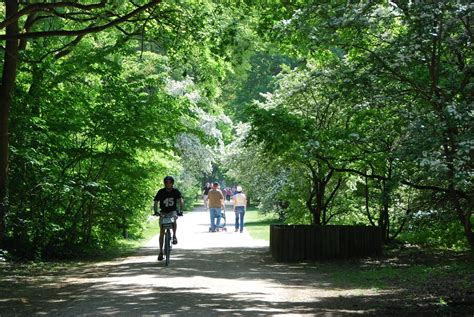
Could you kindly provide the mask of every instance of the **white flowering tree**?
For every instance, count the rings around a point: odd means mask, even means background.
[[[205,110],[206,106],[210,101],[203,97],[199,90],[199,85],[190,77],[188,76],[181,80],[176,80],[169,78],[166,82],[166,92],[171,96],[182,100],[187,105],[191,119],[188,117],[182,119],[187,121],[182,123],[189,127],[190,132],[185,132],[181,133],[176,136],[176,149],[181,163],[180,178],[180,183],[184,191],[190,196],[196,193],[196,188],[199,187],[199,182],[203,177],[212,173],[213,167],[217,160],[216,153],[222,153],[223,146],[222,133],[218,126],[220,123],[231,124],[230,119],[224,115],[214,115]]]
[[[303,4],[293,12],[292,16],[277,23],[272,30],[280,43],[297,50],[300,56],[320,56],[326,52],[340,57],[349,63],[350,69],[345,80],[336,89],[343,95],[336,97],[335,102],[352,105],[355,114],[347,124],[355,130],[346,139],[347,153],[340,152],[342,157],[321,156],[326,163],[337,171],[359,175],[380,181],[387,189],[400,184],[444,198],[444,203],[431,202],[439,209],[452,211],[461,224],[468,243],[474,247],[472,219],[474,188],[472,180],[473,124],[473,107],[472,96],[474,89],[472,66],[473,46],[472,18],[474,6],[457,1],[422,1],[370,2],[351,3],[346,1],[335,1],[309,5]],[[376,158],[380,155],[390,159],[390,166],[375,166],[384,162]],[[349,162],[350,155],[364,155],[357,162]],[[386,149],[372,145],[378,139],[383,144],[385,138]],[[391,169],[397,173],[391,176],[384,172]],[[359,143],[365,145],[365,149],[357,149]],[[386,194],[392,190],[383,190]]]
[[[286,219],[288,203],[284,196],[286,190],[291,182],[290,174],[291,170],[290,166],[286,164],[282,164],[281,160],[276,160],[272,157],[266,154],[261,145],[249,145],[245,143],[250,129],[250,125],[245,123],[237,123],[234,127],[235,133],[235,137],[232,142],[225,147],[224,166],[227,176],[233,179],[244,188],[246,194],[251,197],[253,202],[257,203],[259,208],[263,213],[276,212],[281,220]]]

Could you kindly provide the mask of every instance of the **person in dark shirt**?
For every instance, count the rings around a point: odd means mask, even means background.
[[[160,252],[158,258],[159,261],[163,260],[163,240],[165,231],[161,223],[162,221],[162,216],[173,217],[177,218],[181,213],[184,207],[184,201],[180,191],[174,188],[174,179],[170,176],[166,176],[164,179],[164,186],[166,187],[160,189],[156,194],[154,200],[154,212],[155,216],[160,214],[160,234],[159,238]],[[177,228],[177,224],[175,220],[172,227],[173,234],[173,238],[172,243],[176,244],[178,243],[176,235]],[[159,206],[160,212],[158,212],[158,204]]]
[[[210,183],[206,183],[206,184],[203,188],[203,200],[205,208],[208,209],[208,195],[209,191],[211,188],[211,187]]]

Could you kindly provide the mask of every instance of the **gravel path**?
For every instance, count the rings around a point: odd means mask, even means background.
[[[339,316],[349,314],[360,314],[381,313],[375,308],[392,301],[392,295],[368,289],[337,289],[327,282],[327,273],[320,273],[316,264],[285,264],[275,263],[268,254],[268,242],[253,240],[247,232],[233,233],[233,212],[227,212],[228,232],[209,233],[209,214],[202,208],[198,208],[179,219],[178,238],[180,243],[173,248],[170,266],[165,268],[164,262],[157,262],[157,236],[134,256],[112,261],[95,263],[57,273],[18,280],[3,280],[1,290],[9,289],[8,293],[0,294],[0,316],[149,316],[254,316],[258,315],[319,316]]]

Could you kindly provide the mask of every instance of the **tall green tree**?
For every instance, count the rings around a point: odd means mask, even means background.
[[[188,112],[187,103],[168,94],[165,88],[169,80],[167,58],[153,53],[141,53],[126,48],[110,50],[108,56],[90,49],[100,43],[86,38],[76,48],[74,52],[60,62],[44,63],[45,70],[39,90],[17,90],[17,105],[12,112],[12,138],[10,213],[7,218],[10,224],[8,232],[18,250],[28,254],[51,255],[89,245],[101,245],[114,240],[125,233],[137,233],[148,211],[146,205],[152,195],[147,188],[154,187],[153,181],[161,183],[160,177],[166,173],[164,165],[172,161],[171,156],[161,160],[157,155],[173,152],[175,134],[193,130],[187,128],[184,123],[194,121],[193,115]],[[29,78],[29,72],[20,72],[20,84],[27,84],[23,80]]]
[[[28,256],[61,255],[64,251],[87,247],[100,247],[124,235],[138,234],[148,212],[147,205],[165,173],[178,176],[177,185],[193,200],[199,174],[208,169],[212,156],[207,156],[203,151],[211,152],[213,146],[220,146],[222,135],[220,128],[230,125],[216,101],[220,94],[218,83],[228,72],[229,63],[224,59],[226,44],[219,46],[220,30],[226,28],[231,20],[226,14],[239,11],[234,7],[208,1],[194,1],[184,4],[166,2],[148,9],[119,25],[112,22],[141,7],[114,6],[105,1],[93,6],[61,3],[56,7],[31,7],[45,12],[31,30],[33,39],[21,50],[10,122],[10,186],[8,222],[9,245]],[[89,21],[110,26],[94,34],[72,38],[63,29],[79,31],[88,26],[87,19],[98,16],[104,12],[103,20]],[[117,16],[110,15],[116,8]]]
[[[0,40],[5,42],[0,91],[0,238],[0,244],[4,242],[5,230],[5,217],[8,212],[8,191],[7,185],[8,165],[10,112],[14,96],[14,92],[21,51],[25,51],[29,42],[33,39],[59,37],[65,38],[65,42],[59,42],[55,49],[49,53],[60,57],[66,54],[88,34],[100,32],[106,29],[134,20],[133,25],[139,25],[138,29],[149,20],[149,11],[162,1],[158,0],[144,1],[137,5],[118,3],[111,1],[102,1],[94,3],[63,2],[43,3],[26,3],[15,0],[6,0],[2,6],[3,19],[0,23],[0,28],[5,30],[4,34],[0,35]],[[132,28],[131,33],[137,32]]]
[[[466,239],[470,245],[474,247],[474,236],[472,228],[473,190],[472,178],[468,171],[472,168],[471,144],[472,134],[472,91],[473,87],[472,58],[472,6],[456,1],[443,1],[421,2],[403,1],[387,3],[369,2],[354,3],[343,1],[322,2],[316,1],[309,3],[296,3],[286,7],[292,12],[283,18],[279,13],[268,34],[276,38],[287,51],[302,57],[314,56],[325,50],[330,50],[339,55],[354,69],[347,82],[353,95],[367,96],[364,104],[378,112],[379,107],[395,107],[399,136],[388,143],[384,153],[390,164],[384,169],[397,166],[398,170],[395,178],[379,169],[372,174],[367,160],[361,160],[361,165],[326,158],[328,164],[338,170],[376,179],[383,183],[385,200],[388,203],[391,190],[397,183],[445,197],[445,204],[441,209],[454,212],[462,226]],[[383,126],[383,122],[367,118],[373,127]]]

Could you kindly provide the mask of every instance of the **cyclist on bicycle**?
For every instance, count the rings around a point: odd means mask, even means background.
[[[155,196],[154,201],[154,216],[160,215],[160,234],[159,238],[160,252],[158,258],[159,261],[163,260],[163,240],[165,231],[161,223],[164,216],[169,217],[174,217],[175,221],[172,228],[173,233],[173,237],[172,241],[173,245],[178,243],[176,235],[177,228],[176,219],[181,213],[183,209],[184,205],[184,201],[181,194],[179,190],[173,188],[174,183],[174,179],[170,176],[166,176],[164,179],[164,188],[160,189]],[[158,211],[158,204],[159,202],[160,214]],[[177,204],[179,204],[179,209],[177,208]]]

